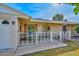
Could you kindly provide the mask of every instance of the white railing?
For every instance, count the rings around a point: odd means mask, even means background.
[[[62,39],[66,40],[64,39],[68,40],[71,40],[71,31],[65,31],[67,32],[62,32]]]
[[[63,37],[65,38],[66,37],[66,39],[72,39],[70,38],[70,31],[68,31],[65,33],[65,35],[63,34],[63,31],[60,31],[60,32],[31,32],[31,33],[29,33],[27,32],[27,33],[23,33],[21,32],[19,33],[19,38],[20,38],[20,44],[25,44],[25,45],[28,45],[28,44],[36,44],[37,45],[38,43],[46,43],[46,42],[49,42],[50,43],[50,42],[53,42],[55,40],[62,42],[63,41]],[[63,35],[64,35],[64,36]]]

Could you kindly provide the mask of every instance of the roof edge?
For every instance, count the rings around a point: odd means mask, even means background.
[[[5,3],[0,3],[0,7],[7,8],[5,9],[9,10],[13,12],[16,12],[17,16],[22,16],[27,18],[31,18],[32,17],[28,15],[23,13],[20,11],[13,8],[9,6],[4,4]]]

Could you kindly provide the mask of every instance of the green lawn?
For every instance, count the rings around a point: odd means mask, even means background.
[[[79,41],[65,41],[64,43],[68,44],[68,46],[59,48],[55,48],[51,49],[38,52],[25,55],[23,56],[55,56],[60,55],[58,56],[66,55],[70,55],[67,53],[74,51],[77,51],[75,50],[79,49]],[[79,54],[79,51],[78,52]],[[66,53],[66,54],[65,55],[65,53]],[[70,54],[71,54],[72,53],[70,53]],[[76,53],[75,54],[76,56]],[[77,55],[78,55],[78,54],[77,53]]]

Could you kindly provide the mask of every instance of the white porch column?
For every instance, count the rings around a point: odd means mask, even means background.
[[[60,42],[62,42],[62,38],[63,40],[62,35],[63,34],[61,30],[60,33]]]
[[[52,41],[53,38],[52,32],[53,33],[54,32],[50,31],[50,41],[52,44],[53,39]]]
[[[26,35],[27,33],[26,38],[27,36],[27,45],[29,43],[28,38],[29,40],[29,33],[27,31]]]
[[[71,40],[71,31],[69,31],[69,40]]]
[[[44,42],[46,42],[46,40],[45,36],[47,32],[45,32],[43,33],[44,37]]]
[[[38,43],[38,32],[36,32],[36,46]]]

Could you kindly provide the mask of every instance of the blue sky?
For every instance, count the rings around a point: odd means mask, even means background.
[[[7,5],[18,10],[19,10],[24,13],[34,18],[41,18],[51,20],[52,19],[52,15],[53,17],[54,15],[60,13],[58,14],[63,14],[65,19],[68,19],[68,21],[73,21],[78,22],[79,20],[79,15],[75,15],[73,12],[73,10],[74,6],[71,6],[67,4],[61,4],[61,5],[53,3],[13,3],[9,4],[5,4]]]

